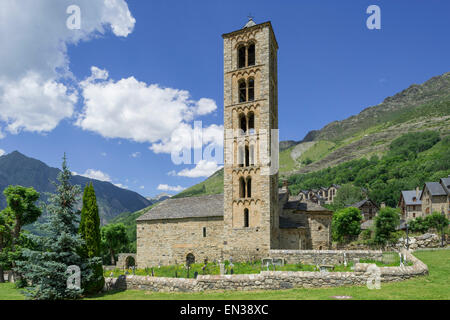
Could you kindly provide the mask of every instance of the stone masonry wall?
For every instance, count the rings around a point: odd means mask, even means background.
[[[271,290],[288,289],[298,287],[308,288],[327,287],[334,287],[348,285],[365,285],[373,275],[365,271],[355,272],[307,272],[263,271],[259,274],[239,275],[223,275],[219,276],[207,275],[199,275],[197,279],[168,278],[164,278],[140,276],[122,276],[118,279],[108,278],[106,280],[105,290],[120,289],[133,289],[163,292],[199,292],[209,290],[237,290],[241,291],[258,290]],[[403,251],[407,260],[413,263],[413,266],[401,267],[381,267],[381,282],[399,281],[428,274],[428,269],[425,264],[405,250]]]
[[[293,264],[301,262],[303,264],[342,264],[344,261],[344,252],[348,262],[354,259],[382,260],[382,250],[355,250],[351,251],[337,250],[270,250],[270,257],[275,258],[284,258],[287,264]]]
[[[159,220],[151,221],[138,221],[137,226],[137,264],[138,268],[150,267],[160,265],[169,265],[177,263],[185,263],[187,255],[191,253],[195,256],[195,262],[202,262],[207,257],[210,261],[221,259],[222,251],[223,218],[219,217],[215,218],[212,217],[208,218],[176,219],[163,221]],[[206,237],[203,236],[203,228],[206,228]]]

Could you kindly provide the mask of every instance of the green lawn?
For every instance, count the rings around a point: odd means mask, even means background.
[[[436,299],[441,299],[446,300],[450,299],[450,250],[442,250],[438,251],[421,251],[414,254],[429,266],[430,276],[394,283],[382,283],[381,290],[369,290],[365,286],[357,287],[324,288],[318,289],[296,289],[273,291],[235,292],[234,291],[206,293],[158,293],[134,290],[104,294],[89,299],[98,300],[129,300],[172,299],[176,300],[181,299],[206,300],[214,299],[235,300],[246,300],[259,299],[263,300],[274,299],[314,300],[319,299],[335,299],[331,296],[351,296],[355,299],[361,300],[374,299],[378,300],[411,299],[423,299],[427,300]],[[10,284],[0,284],[0,299],[23,299],[22,295]]]

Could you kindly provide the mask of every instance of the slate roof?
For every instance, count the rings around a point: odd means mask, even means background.
[[[422,192],[423,191],[419,190],[419,196],[414,202],[412,198],[417,197],[416,192],[416,190],[410,190],[406,191],[402,191],[402,196],[406,205],[421,205],[422,203],[420,199],[420,196]]]
[[[305,227],[305,226],[290,219],[288,217],[280,216],[279,219],[279,227],[282,229],[286,229],[301,228]]]
[[[332,213],[332,211],[317,204],[311,201],[301,202],[297,200],[290,201],[286,202],[286,203],[283,208],[286,209],[292,209],[300,211],[313,212],[327,212]]]
[[[378,206],[369,199],[365,199],[363,200],[362,200],[356,203],[349,205],[346,206],[348,207],[352,207],[359,208],[365,204],[367,202],[371,202],[374,206],[378,208]]]
[[[447,194],[441,184],[437,182],[426,182],[425,185],[426,187],[429,191],[432,196],[440,196],[445,195]]]
[[[222,193],[217,195],[210,195],[195,197],[179,198],[173,199],[173,198],[165,200],[154,207],[137,219],[137,221],[146,221],[168,219],[196,218],[215,217],[223,217],[224,213],[224,197]]]
[[[449,193],[450,195],[450,175],[449,177],[440,179],[441,184],[448,195]]]

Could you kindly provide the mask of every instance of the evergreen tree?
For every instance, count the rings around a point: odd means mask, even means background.
[[[71,175],[66,163],[66,156],[64,155],[62,170],[58,176],[58,184],[56,184],[56,193],[49,196],[49,202],[46,206],[48,221],[40,227],[46,233],[42,236],[28,235],[35,244],[36,248],[23,250],[24,261],[17,261],[17,268],[28,283],[25,293],[28,297],[35,299],[52,300],[80,298],[83,293],[84,284],[90,282],[93,276],[92,267],[99,263],[99,258],[85,258],[80,252],[85,243],[78,233],[79,213],[75,208],[80,192],[79,186],[72,186],[69,182]],[[79,268],[81,286],[76,282],[77,277],[72,268]]]
[[[86,243],[81,253],[86,257],[91,258],[96,257],[100,257],[101,236],[100,231],[100,220],[98,207],[94,188],[92,183],[86,185],[83,197],[83,205],[81,213],[81,219],[79,229],[79,233]],[[103,288],[104,284],[103,269],[101,263],[97,264],[93,270],[95,275],[91,282],[86,283],[85,291],[89,293],[94,293],[99,291]]]

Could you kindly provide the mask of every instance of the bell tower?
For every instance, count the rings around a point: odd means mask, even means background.
[[[242,29],[223,35],[224,43],[224,127],[225,131],[224,146],[224,241],[223,250],[225,259],[232,257],[237,260],[266,257],[270,249],[277,247],[279,220],[278,197],[278,130],[278,98],[277,55],[278,45],[270,22],[257,24],[251,18]]]

